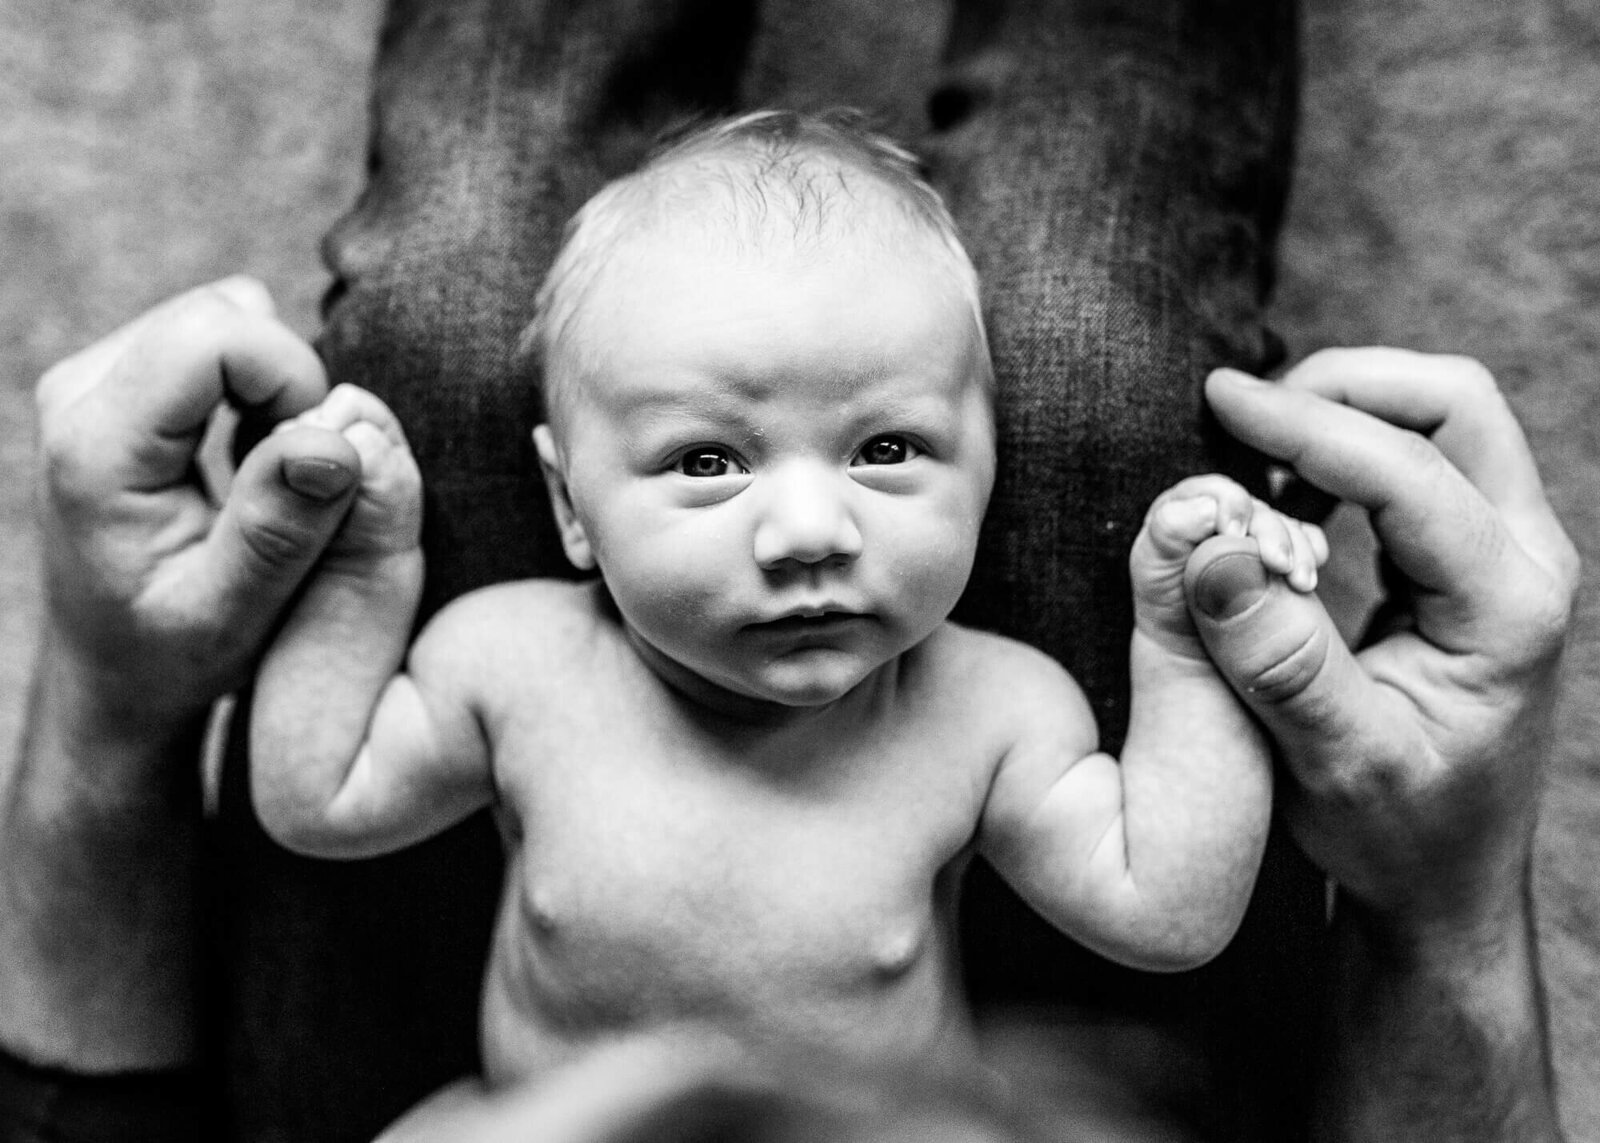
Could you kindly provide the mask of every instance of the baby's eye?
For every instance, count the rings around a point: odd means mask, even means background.
[[[873,438],[864,444],[858,451],[852,463],[862,465],[892,465],[904,463],[915,455],[915,447],[903,436],[896,434],[885,434]]]
[[[676,470],[689,477],[712,478],[743,472],[743,468],[725,448],[712,446],[700,446],[689,450],[680,457],[676,465]]]

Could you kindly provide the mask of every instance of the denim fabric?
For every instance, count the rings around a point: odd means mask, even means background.
[[[1063,660],[1090,694],[1107,745],[1117,747],[1126,722],[1127,549],[1151,498],[1182,474],[1222,466],[1249,478],[1253,464],[1227,448],[1202,413],[1200,379],[1219,363],[1262,370],[1276,353],[1260,321],[1287,176],[1295,59],[1293,0],[1135,0],[1131,2],[766,0],[393,0],[384,29],[374,84],[371,180],[358,206],[329,236],[325,253],[335,277],[320,345],[333,377],[379,391],[405,422],[428,484],[426,614],[461,591],[508,577],[568,573],[554,539],[528,436],[539,407],[533,379],[516,367],[513,350],[567,215],[609,177],[634,165],[658,129],[680,117],[760,106],[860,106],[921,151],[958,219],[982,275],[1000,386],[1001,468],[976,574],[958,617],[1031,641]],[[497,891],[497,844],[487,820],[474,821],[412,852],[348,867],[301,860],[275,849],[251,823],[237,738],[225,774],[218,857],[223,975],[217,995],[236,1137],[362,1139],[425,1091],[475,1065],[476,985]],[[1279,839],[1239,942],[1206,970],[1158,979],[1110,966],[1052,933],[985,871],[975,873],[963,915],[970,981],[980,1002],[1059,1002],[1170,1034],[1183,1058],[1210,1062],[1159,1097],[1211,1135],[1292,1138],[1313,1015],[1308,982],[1321,906],[1320,879]]]
[[[198,1143],[206,1137],[201,1130],[205,1085],[197,1072],[186,1070],[142,1072],[87,1076],[28,1064],[0,1050],[0,1143]]]

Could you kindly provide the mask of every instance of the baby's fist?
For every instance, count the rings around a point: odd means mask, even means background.
[[[1130,556],[1137,626],[1163,642],[1178,641],[1186,652],[1198,649],[1198,639],[1187,609],[1183,587],[1184,573],[1190,557],[1200,544],[1214,535],[1254,538],[1264,566],[1301,592],[1311,592],[1317,585],[1317,569],[1327,561],[1329,549],[1321,528],[1283,515],[1227,477],[1212,474],[1187,478],[1159,496],[1150,508]]]
[[[325,555],[332,560],[358,559],[408,551],[420,546],[422,515],[422,479],[397,417],[372,393],[347,383],[335,387],[318,406],[279,426],[279,432],[298,427],[312,427],[340,433],[356,451],[362,464],[359,490],[346,519]]]

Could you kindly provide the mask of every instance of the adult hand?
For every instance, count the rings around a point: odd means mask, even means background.
[[[1264,580],[1257,557],[1217,539],[1195,553],[1185,579],[1198,630],[1215,662],[1277,741],[1291,781],[1279,785],[1298,842],[1338,883],[1327,1036],[1311,1135],[1335,1143],[1404,1139],[1545,1143],[1560,1140],[1529,899],[1531,851],[1543,763],[1550,747],[1557,668],[1577,579],[1577,556],[1547,502],[1526,442],[1491,377],[1474,361],[1384,349],[1326,351],[1307,360],[1274,386],[1226,371],[1208,378],[1207,395],[1222,424],[1238,438],[1289,464],[1311,484],[1368,510],[1385,559],[1390,597],[1378,638],[1352,655],[1316,599]]]
[[[91,714],[104,710],[115,723],[160,729],[200,718],[214,699],[239,685],[280,611],[347,511],[360,470],[355,451],[337,432],[305,427],[266,437],[244,458],[224,504],[215,504],[200,481],[195,456],[211,414],[225,401],[239,408],[248,422],[273,423],[316,405],[328,389],[323,367],[310,347],[276,318],[270,297],[260,283],[233,277],[176,297],[51,369],[36,387],[44,479],[39,514],[45,562],[47,644],[75,678],[74,698]]]
[[[212,701],[239,684],[281,609],[348,510],[360,462],[342,435],[325,429],[297,428],[264,439],[243,461],[224,504],[215,504],[199,481],[196,454],[212,412],[228,401],[261,426],[314,406],[327,390],[324,372],[312,349],[277,320],[267,291],[248,279],[230,279],[177,297],[48,371],[37,387],[42,476],[38,514],[45,563],[46,619],[20,750],[0,761],[0,1013],[0,1045],[24,1059],[90,1073],[168,1068],[196,1059],[199,988],[197,897],[200,732]]]
[[[1546,500],[1526,442],[1490,375],[1473,360],[1388,349],[1319,352],[1273,386],[1227,370],[1208,378],[1207,395],[1221,423],[1237,438],[1290,465],[1315,487],[1366,508],[1392,572],[1386,631],[1357,654],[1349,652],[1317,600],[1266,582],[1253,559],[1219,543],[1190,564],[1188,588],[1208,650],[1278,743],[1293,780],[1284,792],[1289,819],[1300,843],[1354,901],[1411,932],[1442,924],[1460,932],[1503,923],[1522,890],[1548,738],[1557,664],[1577,579],[1577,555]]]

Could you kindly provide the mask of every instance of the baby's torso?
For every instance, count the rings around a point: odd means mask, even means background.
[[[969,1051],[965,1009],[960,997],[954,926],[957,885],[993,768],[993,747],[971,735],[971,720],[910,660],[879,685],[867,734],[823,748],[803,726],[778,734],[751,732],[738,740],[694,717],[602,625],[563,653],[568,671],[558,681],[505,687],[487,713],[508,850],[507,879],[485,987],[483,1036],[486,1074],[494,1082],[539,1073],[601,1039],[678,1021],[704,1021],[751,1041],[809,1045],[869,1058],[892,1053],[960,1057]]]

